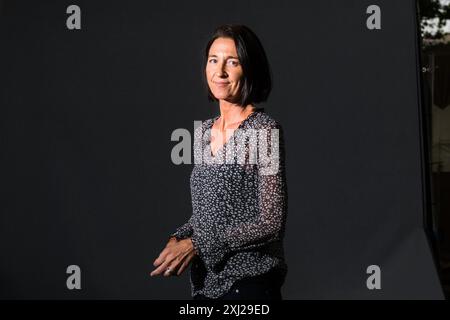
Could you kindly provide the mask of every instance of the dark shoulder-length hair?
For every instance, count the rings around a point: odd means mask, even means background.
[[[229,38],[233,39],[236,47],[239,60],[243,70],[243,80],[240,88],[240,92],[236,102],[242,106],[245,106],[251,103],[259,103],[267,100],[272,88],[272,76],[268,60],[264,49],[260,41],[256,35],[251,29],[244,25],[238,25],[226,24],[215,29],[205,48],[205,56],[203,68],[204,71],[208,60],[209,51],[212,44],[217,38]],[[209,88],[207,80],[206,85],[208,92],[208,100],[213,101],[217,101]]]

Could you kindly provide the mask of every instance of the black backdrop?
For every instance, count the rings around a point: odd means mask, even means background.
[[[381,9],[381,30],[368,30],[366,9],[372,1],[200,1],[1,1],[0,11],[1,150],[0,293],[1,298],[63,298],[181,299],[190,297],[188,272],[178,278],[150,278],[152,263],[166,242],[168,234],[188,219],[191,213],[189,178],[192,165],[174,165],[169,155],[175,143],[169,138],[176,128],[186,128],[193,134],[193,121],[206,119],[218,114],[218,105],[207,102],[201,76],[203,46],[214,28],[223,23],[243,23],[255,30],[265,46],[274,73],[274,89],[265,109],[285,128],[289,206],[285,243],[289,271],[282,295],[287,299],[340,298],[443,298],[432,256],[422,224],[425,210],[418,82],[417,38],[414,1],[376,1]],[[82,290],[66,289],[66,268],[70,265],[81,266]],[[81,30],[68,30],[66,9],[71,3],[81,7]],[[366,268],[373,264],[381,266],[381,290],[368,290]]]

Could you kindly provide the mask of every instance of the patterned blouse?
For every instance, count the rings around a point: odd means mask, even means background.
[[[201,294],[210,298],[217,298],[226,293],[236,281],[245,277],[261,275],[271,271],[278,271],[282,284],[288,271],[285,261],[283,243],[287,213],[287,187],[285,173],[285,158],[283,132],[280,124],[264,112],[264,108],[258,108],[243,120],[226,143],[219,148],[213,156],[210,145],[211,129],[214,122],[219,116],[204,121],[194,132],[194,166],[190,178],[192,205],[193,213],[188,222],[178,228],[171,236],[181,239],[190,237],[198,254],[194,256],[190,270],[191,296]]]

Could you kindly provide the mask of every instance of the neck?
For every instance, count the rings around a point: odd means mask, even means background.
[[[224,100],[220,100],[220,119],[218,123],[219,130],[224,130],[230,127],[233,127],[233,125],[242,121],[247,118],[247,116],[253,112],[256,108],[251,104],[245,106],[237,105],[239,104],[234,104]]]

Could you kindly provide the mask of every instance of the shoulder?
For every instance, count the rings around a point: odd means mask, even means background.
[[[264,111],[256,111],[255,115],[251,119],[251,121],[249,121],[249,128],[256,129],[282,129],[281,123],[276,119],[275,118]]]
[[[221,116],[219,115],[217,115],[211,118],[206,119],[202,121],[202,127],[205,129],[211,128],[216,120]]]
[[[198,120],[196,121],[195,130],[194,130],[196,135],[203,135],[205,132],[206,131],[211,128],[214,122],[214,120],[218,117],[214,117],[204,120]]]
[[[270,141],[275,138],[280,145],[284,147],[284,135],[285,135],[283,127],[279,120],[278,120],[272,116],[265,112],[258,112],[251,120],[248,124],[248,129],[255,129],[258,133],[260,135],[267,137],[268,141]]]

